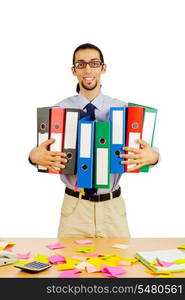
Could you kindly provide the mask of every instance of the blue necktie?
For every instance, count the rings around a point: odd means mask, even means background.
[[[87,113],[90,117],[91,122],[92,121],[95,120],[95,111],[96,107],[90,102],[89,104],[84,107],[87,109]],[[97,191],[97,189],[95,188],[84,188],[85,195],[90,196],[94,195]]]
[[[89,104],[85,106],[86,110],[87,110],[87,114],[90,116],[90,119],[91,121],[95,120],[95,111],[96,107],[90,102]]]

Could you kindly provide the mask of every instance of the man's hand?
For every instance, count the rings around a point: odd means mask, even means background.
[[[149,144],[143,140],[139,140],[137,141],[141,146],[141,148],[139,149],[128,147],[123,147],[123,150],[128,151],[128,154],[120,154],[120,156],[121,158],[130,159],[125,161],[121,161],[121,164],[126,165],[136,165],[135,167],[128,169],[128,172],[136,170],[146,165],[151,165],[156,164],[159,158],[159,153],[153,150]]]
[[[41,144],[36,148],[31,151],[29,157],[32,163],[43,166],[51,170],[56,173],[57,173],[57,169],[55,168],[61,168],[61,169],[65,168],[65,165],[61,163],[67,163],[67,159],[65,159],[66,155],[66,153],[61,152],[51,151],[47,150],[49,145],[53,143],[54,143],[55,140],[53,139],[49,139]]]

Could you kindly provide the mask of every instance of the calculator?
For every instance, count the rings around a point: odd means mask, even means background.
[[[32,273],[34,273],[42,271],[52,266],[50,265],[52,264],[47,263],[43,263],[36,261],[32,261],[32,262],[22,265],[15,265],[14,267],[21,269],[24,271]]]

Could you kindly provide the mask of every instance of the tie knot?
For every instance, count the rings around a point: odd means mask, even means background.
[[[96,107],[90,102],[91,103],[89,103],[84,107],[87,109],[87,113],[89,110],[90,112],[95,110]]]

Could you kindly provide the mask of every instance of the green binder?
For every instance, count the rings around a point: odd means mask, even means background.
[[[96,122],[95,125],[95,174],[94,179],[95,177],[95,183],[94,187],[97,188],[109,188],[110,186],[110,122]]]
[[[150,107],[129,102],[128,105],[129,106],[137,106],[144,107],[144,118],[143,122],[142,139],[145,141],[151,146],[153,146],[153,142],[155,129],[156,123],[157,113],[157,109]],[[140,172],[148,172],[150,167],[150,165],[147,165],[140,168]]]

